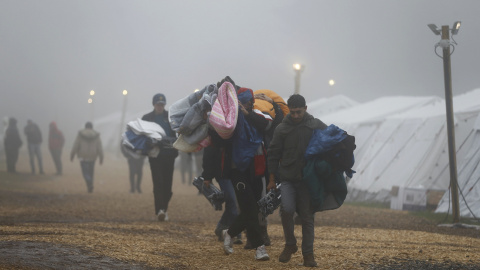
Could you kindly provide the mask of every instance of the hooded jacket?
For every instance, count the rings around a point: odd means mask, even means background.
[[[101,162],[103,162],[103,156],[102,143],[100,138],[100,134],[94,130],[86,128],[87,129],[80,130],[77,136],[72,149],[71,154],[71,161],[76,154],[78,158],[83,161],[95,161],[98,156]]]
[[[283,119],[282,123],[278,125],[274,132],[273,137],[268,149],[267,162],[269,173],[277,174],[277,177],[282,181],[292,181],[296,182],[302,180],[302,171],[306,163],[304,156],[308,145],[313,133],[313,129],[324,129],[327,127],[323,122],[306,112],[301,122],[297,123],[292,122],[290,114],[289,114]]]
[[[52,150],[59,149],[63,148],[64,142],[64,137],[62,132],[58,129],[56,124],[55,122],[51,122],[49,128],[50,126],[49,133],[49,149]]]

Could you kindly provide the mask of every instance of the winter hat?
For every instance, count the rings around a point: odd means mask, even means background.
[[[237,93],[238,98],[239,102],[243,104],[247,103],[247,102],[252,100],[253,102],[254,97],[252,89],[246,88],[240,88]]]
[[[165,95],[164,95],[160,93],[153,95],[152,105],[161,104],[165,105],[166,104],[166,100]]]

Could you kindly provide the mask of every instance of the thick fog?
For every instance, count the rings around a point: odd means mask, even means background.
[[[361,102],[388,95],[429,95],[444,96],[443,66],[442,59],[435,54],[434,45],[441,39],[430,31],[426,24],[451,25],[456,21],[462,21],[461,29],[454,38],[458,43],[452,56],[452,74],[454,95],[480,87],[480,35],[480,1],[423,0],[393,1],[376,0],[310,1],[277,0],[265,1],[244,0],[240,1],[190,1],[52,0],[1,0],[0,6],[0,117],[10,116],[18,119],[21,130],[29,118],[39,124],[46,138],[49,122],[56,121],[67,137],[67,143],[71,143],[76,132],[89,120],[97,120],[113,113],[118,113],[118,123],[125,98],[127,111],[139,117],[152,109],[151,98],[157,91],[167,95],[167,106],[207,84],[216,82],[229,74],[239,85],[255,89],[272,89],[287,98],[293,91],[295,74],[292,65],[297,62],[306,66],[301,76],[300,92],[308,101],[340,94]],[[90,89],[94,90],[93,103],[88,103]],[[128,91],[126,98],[121,94],[124,89]],[[333,87],[328,84],[331,79],[335,80]]]

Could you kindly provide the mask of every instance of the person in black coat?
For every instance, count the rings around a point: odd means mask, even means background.
[[[7,171],[10,173],[16,173],[16,163],[18,160],[19,149],[22,145],[22,141],[17,127],[17,120],[14,118],[9,118],[9,123],[5,133],[4,143],[5,155],[6,153]]]
[[[178,156],[178,150],[172,147],[176,139],[176,134],[171,128],[168,118],[168,111],[165,110],[166,100],[165,96],[160,93],[153,96],[152,105],[155,107],[153,111],[143,116],[142,120],[154,122],[162,127],[166,134],[166,138],[162,138],[162,145],[159,153],[157,157],[149,157],[149,162],[152,176],[155,208],[155,213],[159,221],[168,221],[168,216],[167,212],[169,202],[173,194],[172,191],[172,184],[175,158]]]

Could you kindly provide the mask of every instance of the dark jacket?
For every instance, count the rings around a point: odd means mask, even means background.
[[[229,139],[222,139],[215,131],[211,130],[208,132],[210,133],[212,144],[204,149],[203,162],[203,170],[202,177],[206,180],[217,179],[230,179],[230,174],[232,166],[233,137]],[[255,127],[258,131],[263,132],[268,124],[268,120],[256,113],[250,112],[246,118],[248,123]],[[249,169],[252,175],[254,174],[253,161]]]
[[[17,126],[17,122],[15,118],[10,118],[8,127],[5,133],[4,142],[4,147],[6,151],[18,151],[18,150],[22,145],[22,140],[21,140]]]
[[[306,112],[303,119],[300,123],[296,124],[291,121],[290,114],[287,115],[282,122],[275,130],[273,137],[268,149],[267,160],[267,164],[269,173],[276,173],[280,179],[280,181],[301,181],[302,177],[302,171],[306,163],[304,156],[306,150],[314,129],[325,129],[327,126],[321,121]]]
[[[202,165],[203,169],[202,176],[205,180],[211,180],[214,178],[218,180],[221,179],[230,179],[230,174],[232,162],[232,138],[228,139],[223,139],[214,131],[210,129],[209,134],[210,134],[212,143],[204,149],[203,158],[203,163]]]
[[[168,111],[165,110],[162,114],[162,118],[163,122],[162,124],[155,121],[156,115],[154,109],[153,111],[143,116],[141,120],[158,123],[164,130],[166,134],[166,138],[162,138],[162,143],[160,146],[160,151],[157,158],[162,157],[176,158],[178,155],[178,150],[173,147],[173,143],[177,140],[176,134],[171,128],[168,117]]]
[[[35,123],[31,122],[25,127],[24,132],[27,138],[27,142],[30,144],[40,144],[42,141],[42,137],[41,132],[39,128]]]

